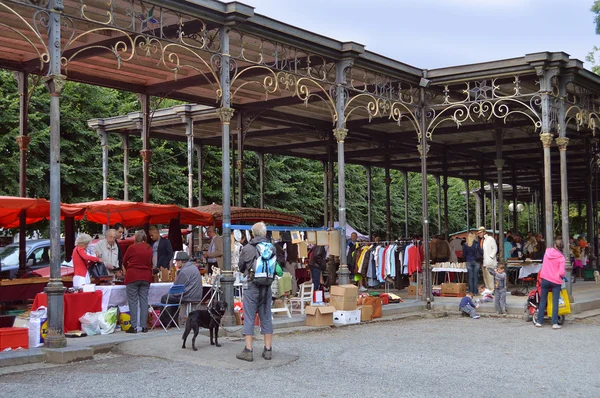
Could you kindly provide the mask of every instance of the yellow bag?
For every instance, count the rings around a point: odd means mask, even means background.
[[[570,304],[568,293],[566,289],[561,289],[560,296],[558,302],[558,316],[567,315],[571,313],[571,309]],[[552,315],[553,304],[552,297],[552,292],[548,292],[547,309],[547,313],[550,318]]]

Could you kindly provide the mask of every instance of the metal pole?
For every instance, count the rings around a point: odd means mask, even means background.
[[[236,151],[235,138],[236,138],[235,134],[230,134],[230,170],[231,180],[230,184],[231,194],[231,206],[238,206],[236,201],[237,197],[236,191],[237,193],[236,172]]]
[[[235,280],[231,266],[231,231],[230,192],[230,155],[229,151],[230,127],[230,123],[234,113],[234,109],[230,107],[230,71],[229,38],[229,28],[224,26],[220,28],[221,50],[221,61],[220,78],[222,94],[221,108],[216,110],[222,124],[222,211],[223,215],[222,228],[223,252],[223,264],[224,268],[221,279],[225,299],[228,305],[222,322],[226,326],[231,326],[235,325],[235,321],[233,309],[234,299],[233,284]]]
[[[478,228],[481,224],[482,226],[481,219],[481,203],[480,205],[481,199],[481,193],[479,192],[474,194],[476,211],[476,223],[475,228]]]
[[[352,61],[348,60],[341,60],[336,65],[336,109],[337,119],[336,128],[332,131],[337,141],[338,163],[338,204],[340,235],[340,266],[338,272],[338,284],[349,284],[349,278],[350,272],[347,265],[346,246],[346,209],[345,186],[345,171],[344,142],[347,135],[348,131],[345,127],[345,117],[344,113],[345,101],[344,87],[346,82],[345,71],[352,65]]]
[[[246,132],[243,126],[242,117],[241,111],[238,115],[238,125],[237,148],[237,155],[238,153],[237,161],[238,183],[238,206],[243,207],[244,205],[244,143],[244,139]]]
[[[259,169],[259,182],[260,204],[260,208],[264,210],[264,154],[262,153],[258,153]]]
[[[97,132],[100,138],[100,142],[102,151],[102,177],[103,181],[102,188],[102,199],[104,200],[108,198],[108,159],[109,155],[108,150],[108,134],[104,128],[103,121],[99,121]],[[110,219],[107,224],[103,226],[103,234],[105,234],[108,229],[110,225]]]
[[[194,175],[193,171],[194,151],[194,128],[193,119],[189,113],[190,112],[186,112],[183,118],[186,126],[187,150],[187,158],[188,180],[188,207],[193,207],[194,185],[193,179]]]
[[[329,226],[333,228],[335,220],[334,201],[334,157],[333,159],[334,153],[334,149],[331,144],[329,147],[329,152],[328,175],[328,192],[329,196],[328,200],[329,206]]]
[[[16,139],[20,152],[19,187],[19,192],[21,197],[27,197],[27,149],[32,137],[28,136],[28,107],[29,103],[28,90],[28,73],[24,72],[15,72],[15,77],[17,81],[20,101],[19,108],[20,112],[19,117],[19,135]],[[19,236],[19,268],[17,274],[18,279],[27,273],[26,264],[26,210],[20,211]]]
[[[142,140],[142,150],[139,152],[143,160],[143,202],[145,203],[149,202],[149,166],[152,153],[150,149],[149,142],[150,118],[150,98],[148,94],[138,94],[138,100],[140,101],[142,110],[142,130],[141,134]]]
[[[489,181],[490,191],[490,203],[491,223],[491,227],[493,234],[495,234],[497,229],[496,218],[496,198],[495,185],[493,181]]]
[[[504,132],[503,129],[496,129],[495,133],[496,141],[496,157],[495,162],[497,170],[498,190],[498,199],[497,203],[498,211],[499,228],[498,233],[498,249],[499,253],[498,257],[499,259],[498,264],[502,265],[505,263],[504,254],[504,200],[503,195],[504,191],[503,184],[503,167],[505,162],[502,158],[502,149]]]
[[[365,166],[367,185],[367,209],[368,227],[368,231],[369,241],[372,241],[372,198],[371,167],[370,165]]]
[[[422,195],[422,208],[423,226],[424,270],[424,292],[427,303],[427,309],[431,309],[431,302],[433,301],[431,281],[430,259],[429,238],[428,202],[427,197],[427,164],[426,160],[429,149],[429,145],[427,141],[425,90],[422,86],[420,89],[420,142],[417,146],[421,159]],[[423,73],[425,79],[427,75],[426,69]]]
[[[409,224],[408,226],[409,220],[408,216],[409,210],[409,187],[408,172],[406,171],[402,171],[404,183],[404,200],[405,232],[405,238],[409,238]]]
[[[121,136],[122,140],[123,160],[123,201],[129,201],[129,135],[122,132]]]
[[[569,142],[569,138],[565,137],[563,134],[555,140],[559,148],[560,162],[561,192],[561,227],[563,243],[564,244],[563,253],[565,257],[565,267],[566,275],[568,275],[567,290],[570,298],[573,299],[572,290],[572,279],[571,281],[572,266],[570,259],[569,237],[570,233],[568,197],[567,168],[567,159],[566,154],[567,146]],[[565,118],[559,118],[559,123],[563,122]],[[564,112],[559,111],[559,116],[561,112],[564,116]],[[564,99],[563,102],[563,108],[564,110]]]
[[[45,340],[46,347],[53,348],[65,347],[67,342],[63,332],[63,301],[64,289],[61,277],[61,256],[60,237],[61,233],[60,214],[61,192],[60,187],[61,183],[60,168],[60,95],[67,79],[61,73],[61,14],[64,8],[62,2],[57,0],[50,0],[48,6],[49,16],[48,23],[49,61],[46,81],[50,94],[50,251],[50,280],[45,290],[48,296],[48,313],[49,323],[47,336]]]

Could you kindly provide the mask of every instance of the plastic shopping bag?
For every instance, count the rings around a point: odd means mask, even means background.
[[[127,331],[131,326],[131,321],[130,310],[128,305],[122,305],[124,306],[119,306],[119,321],[121,328],[122,331]]]
[[[568,293],[566,289],[562,289],[559,296],[558,305],[558,316],[567,315],[571,313],[571,309],[570,304]],[[549,292],[548,295],[547,313],[550,317],[552,315],[553,305],[552,296],[552,292]]]
[[[117,307],[112,307],[108,311],[99,313],[98,318],[98,323],[100,328],[101,334],[109,334],[114,333],[116,327],[117,321]]]
[[[86,333],[89,336],[97,335],[101,334],[98,318],[98,314],[102,313],[96,313],[88,312],[78,319],[80,320],[81,326],[82,331]]]
[[[47,334],[48,327],[47,312],[47,308],[42,306],[38,308],[38,310],[30,312],[29,329],[29,347],[32,348],[36,347],[40,347],[44,345],[45,338]]]

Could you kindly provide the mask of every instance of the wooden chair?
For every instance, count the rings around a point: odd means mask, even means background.
[[[313,286],[312,282],[305,282],[300,285],[299,295],[298,297],[294,297],[290,299],[290,307],[291,313],[298,312],[301,314],[305,314],[304,308],[306,303],[310,304],[312,302],[313,292]]]

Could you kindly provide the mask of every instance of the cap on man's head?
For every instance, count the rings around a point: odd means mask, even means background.
[[[478,232],[486,232],[486,228],[482,226],[478,228]]]
[[[187,252],[183,251],[178,251],[175,256],[175,260],[178,261],[187,261],[189,260],[189,256]]]

